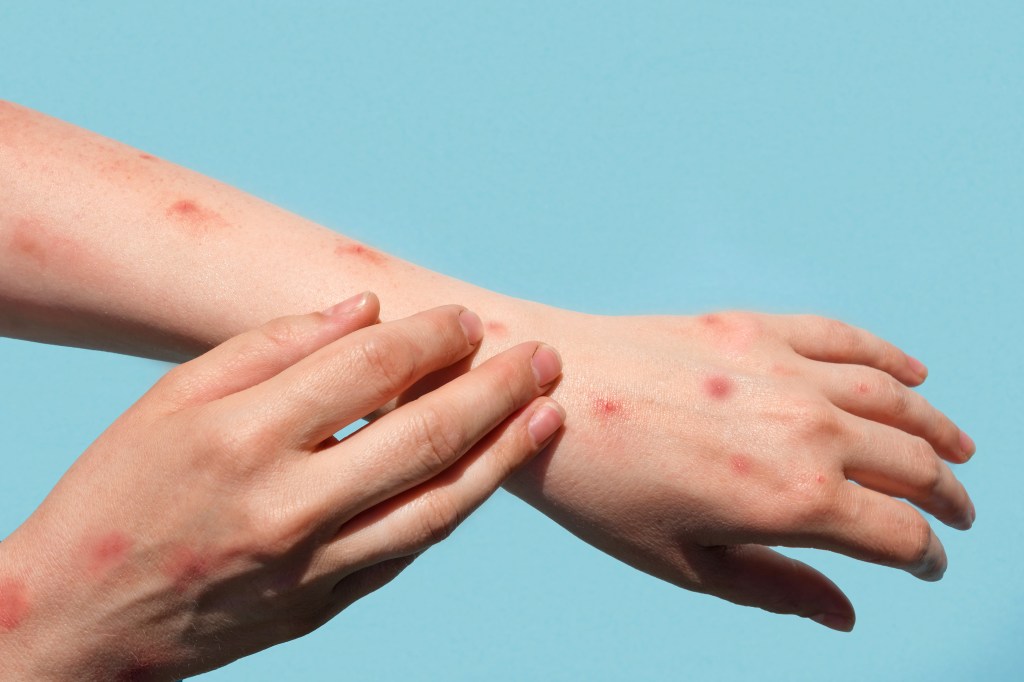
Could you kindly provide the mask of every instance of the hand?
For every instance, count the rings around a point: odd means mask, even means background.
[[[833,583],[811,567],[767,549],[766,545],[820,548],[903,569],[925,580],[939,580],[947,564],[943,548],[921,513],[895,497],[903,497],[953,528],[969,529],[976,514],[966,492],[943,461],[964,462],[974,451],[974,444],[949,420],[908,387],[924,381],[925,367],[888,343],[839,322],[808,316],[779,316],[734,312],[694,317],[599,318],[558,312],[545,314],[548,336],[562,349],[568,375],[555,394],[570,414],[558,442],[515,477],[508,487],[585,540],[629,564],[682,587],[775,612],[803,615],[838,630],[851,630],[855,616],[849,601]]]
[[[559,428],[563,412],[545,393],[561,370],[557,354],[538,343],[523,343],[339,442],[331,435],[386,402],[424,376],[473,353],[483,334],[479,318],[457,306],[445,306],[385,325],[373,325],[380,311],[375,296],[365,295],[324,313],[284,318],[233,339],[169,373],[118,420],[75,463],[35,513],[0,548],[0,676],[4,679],[175,679],[213,669],[252,652],[310,632],[356,600],[387,583],[425,549],[442,539]]]

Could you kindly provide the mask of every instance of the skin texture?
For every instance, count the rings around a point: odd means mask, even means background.
[[[867,332],[824,318],[728,312],[697,316],[615,318],[580,314],[495,294],[381,253],[202,176],[15,105],[0,108],[0,282],[5,312],[0,331],[13,336],[170,359],[186,359],[239,332],[280,314],[316,308],[354,291],[371,288],[388,302],[384,320],[453,300],[475,308],[494,332],[457,372],[527,338],[542,338],[560,348],[567,373],[552,394],[568,410],[564,434],[509,482],[508,488],[585,540],[639,569],[683,587],[776,612],[800,614],[839,630],[853,628],[854,610],[837,586],[809,567],[781,556],[766,546],[816,547],[899,568],[928,581],[940,578],[947,560],[925,517],[899,497],[958,529],[971,526],[975,508],[945,462],[961,463],[974,454],[974,444],[951,421],[912,390],[928,373],[919,362]],[[183,200],[195,204],[195,221],[166,214]],[[58,197],[47,190],[57,182],[65,190]]]
[[[443,539],[515,469],[537,452],[562,424],[563,410],[543,393],[559,375],[560,361],[552,349],[537,343],[522,343],[339,442],[331,434],[412,386],[425,375],[463,359],[477,348],[483,332],[481,319],[459,306],[447,306],[383,325],[374,325],[380,307],[374,295],[361,295],[340,309],[280,319],[233,339],[168,374],[116,422],[78,459],[35,513],[0,548],[0,678],[7,680],[174,680],[208,671],[251,653],[310,632],[355,601],[389,582],[421,552]]]

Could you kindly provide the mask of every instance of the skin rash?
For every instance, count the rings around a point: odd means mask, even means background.
[[[706,395],[712,399],[721,400],[727,398],[732,392],[733,387],[731,382],[726,377],[719,375],[713,375],[706,378],[703,383],[703,388]]]
[[[0,578],[0,632],[9,632],[14,630],[23,622],[29,611],[29,604],[26,587],[20,580],[7,578]]]

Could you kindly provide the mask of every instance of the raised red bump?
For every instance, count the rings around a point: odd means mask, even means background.
[[[195,582],[206,576],[212,568],[212,561],[205,556],[185,546],[178,546],[170,551],[162,563],[161,568],[162,573],[171,580],[175,589],[180,592],[184,592]]]
[[[735,454],[730,456],[729,461],[730,467],[734,473],[740,476],[744,476],[749,475],[752,465],[750,458],[742,454]]]
[[[0,632],[9,632],[14,630],[23,622],[29,611],[29,604],[26,586],[20,580],[9,578],[0,580]]]
[[[133,544],[131,539],[124,533],[117,531],[112,531],[103,535],[92,543],[88,550],[88,571],[95,577],[102,577],[115,568],[122,564],[127,557]]]
[[[507,326],[502,322],[494,320],[490,320],[485,323],[485,328],[488,333],[500,337],[507,335],[508,330]]]
[[[166,216],[174,220],[195,237],[203,234],[212,228],[228,226],[228,222],[217,212],[203,206],[191,199],[183,198],[171,204],[165,211]]]
[[[713,399],[720,400],[727,398],[732,392],[732,384],[726,376],[718,375],[712,375],[704,379],[703,386],[705,394]]]
[[[387,257],[383,254],[362,244],[341,242],[335,246],[334,253],[338,256],[352,256],[368,264],[380,266],[387,262]]]
[[[608,419],[620,414],[623,410],[623,406],[621,402],[608,398],[598,397],[593,402],[593,408],[598,417],[602,419]]]

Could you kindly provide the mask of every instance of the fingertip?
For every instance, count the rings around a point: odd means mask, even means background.
[[[539,387],[545,387],[552,383],[561,374],[562,368],[562,362],[560,354],[552,347],[546,344],[541,343],[537,347],[532,357],[532,367],[535,379]]]
[[[855,624],[855,618],[853,614],[831,613],[821,613],[807,617],[811,620],[830,629],[841,632],[851,632]]]
[[[539,449],[542,445],[552,438],[563,425],[565,417],[565,411],[560,404],[550,399],[540,400],[540,406],[536,408],[528,423],[528,431],[533,442],[535,448]]]
[[[484,328],[481,318],[471,310],[463,309],[459,316],[459,322],[466,336],[467,340],[471,346],[475,346],[482,340],[484,333]]]
[[[915,378],[915,383],[912,385],[920,385],[928,378],[928,369],[922,362],[910,355],[906,353],[907,364],[909,365],[911,372]]]
[[[965,462],[971,458],[976,452],[977,448],[975,443],[971,437],[962,430],[960,430],[959,437],[959,443],[963,460]]]
[[[355,295],[322,311],[322,314],[328,317],[347,317],[353,314],[363,311],[370,303],[371,299],[376,302],[376,296],[369,291],[365,291]]]

